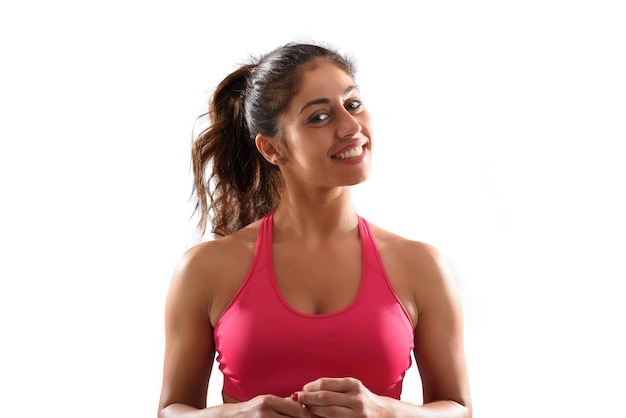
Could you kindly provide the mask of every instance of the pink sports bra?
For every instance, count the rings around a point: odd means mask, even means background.
[[[272,257],[273,213],[262,219],[252,264],[241,287],[215,326],[214,337],[219,365],[224,378],[223,393],[239,401],[245,401],[263,393],[285,397],[302,388],[304,384],[322,377],[353,377],[358,379],[373,393],[400,399],[405,371],[411,366],[411,352],[414,346],[414,333],[410,318],[394,291],[386,274],[368,223],[359,216],[359,229],[362,251],[362,274],[360,288],[355,299],[348,307],[334,313],[311,315],[297,311],[290,306],[280,292],[274,274]]]

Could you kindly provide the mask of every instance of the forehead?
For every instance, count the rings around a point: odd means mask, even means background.
[[[316,62],[314,66],[303,70],[300,87],[292,100],[292,105],[303,101],[305,102],[313,99],[324,98],[331,98],[338,95],[342,95],[347,88],[356,84],[351,76],[335,64],[327,60],[321,60]]]

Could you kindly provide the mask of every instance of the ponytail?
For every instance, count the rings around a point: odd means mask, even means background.
[[[196,197],[195,211],[201,213],[198,225],[199,232],[204,235],[211,217],[211,232],[216,236],[226,236],[255,221],[275,209],[282,191],[282,177],[278,168],[266,161],[256,148],[246,122],[244,106],[244,99],[248,76],[255,65],[244,65],[225,78],[217,88],[212,98],[207,115],[210,119],[211,125],[200,133],[192,145],[192,163],[194,178],[194,193]]]

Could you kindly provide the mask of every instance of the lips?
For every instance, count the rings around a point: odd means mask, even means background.
[[[331,157],[334,159],[339,159],[343,160],[356,157],[361,155],[363,152],[363,147],[361,146],[357,146],[355,147],[350,149],[350,150],[336,154]]]
[[[367,143],[367,139],[356,143],[343,149],[339,152],[331,156],[332,159],[344,160],[357,157],[363,154],[365,144]]]

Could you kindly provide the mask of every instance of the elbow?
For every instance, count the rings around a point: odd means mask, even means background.
[[[176,405],[174,404],[170,404],[168,405],[159,405],[158,411],[157,414],[157,418],[173,418],[175,415],[172,410],[174,409]]]
[[[465,402],[455,402],[459,412],[458,416],[461,418],[472,418],[473,416],[473,412],[471,402],[467,401]]]

